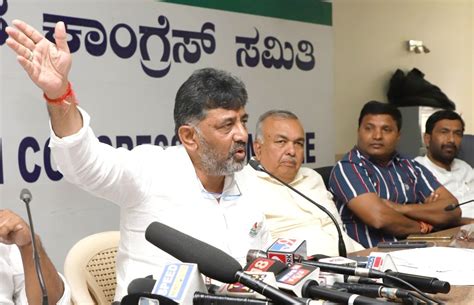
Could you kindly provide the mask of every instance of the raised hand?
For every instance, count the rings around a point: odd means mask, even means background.
[[[49,98],[54,99],[60,97],[67,91],[68,81],[68,74],[70,70],[72,62],[72,58],[67,43],[67,35],[64,22],[57,22],[54,36],[56,44],[51,43],[39,32],[31,26],[20,20],[12,20],[15,27],[7,27],[6,31],[10,37],[6,41],[7,45],[18,55],[17,60],[27,73],[32,80]]]
[[[26,223],[21,217],[9,210],[0,210],[0,243],[10,244],[14,244],[20,247],[28,245],[31,243],[31,235],[29,226]]]

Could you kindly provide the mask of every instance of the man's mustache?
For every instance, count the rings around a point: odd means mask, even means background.
[[[232,146],[230,150],[230,156],[234,155],[237,151],[242,150],[246,151],[246,143],[241,141],[237,142],[235,142]]]
[[[293,164],[296,165],[297,161],[295,157],[287,157],[283,159],[282,158],[282,162],[288,162]]]
[[[445,148],[450,148],[454,150],[457,150],[458,149],[456,145],[452,144],[445,144],[440,147]]]

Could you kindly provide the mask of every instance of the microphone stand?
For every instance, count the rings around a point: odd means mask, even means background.
[[[268,175],[287,187],[315,205],[321,210],[327,214],[333,222],[337,230],[338,236],[338,245],[339,255],[343,257],[347,257],[347,252],[345,244],[343,238],[341,229],[339,225],[334,217],[331,212],[330,212],[323,206],[314,201],[303,194],[268,171],[260,164],[260,162],[254,159],[250,159],[248,163],[249,163],[252,168],[258,171],[262,171],[268,174]]]
[[[27,189],[23,189],[20,195],[20,199],[25,203],[29,222],[31,236],[32,240],[33,256],[36,272],[41,290],[42,294],[42,305],[49,305],[47,291],[45,286],[43,274],[41,269],[40,258],[38,253],[35,239],[35,235],[32,218],[29,203],[32,198],[31,193]]]

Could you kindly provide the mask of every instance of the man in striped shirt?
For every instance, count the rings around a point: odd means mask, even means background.
[[[456,225],[460,220],[460,212],[458,208],[453,211],[444,211],[445,206],[457,202],[456,198],[438,182],[431,172],[414,160],[406,158],[397,153],[396,146],[399,140],[402,120],[400,111],[392,105],[374,101],[370,101],[364,105],[359,116],[357,145],[336,164],[330,178],[330,189],[333,194],[346,231],[354,239],[366,247],[375,247],[378,242],[395,240],[414,233],[428,233],[434,228],[438,229]]]

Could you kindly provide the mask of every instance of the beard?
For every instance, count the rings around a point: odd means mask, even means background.
[[[449,145],[441,145],[440,147],[432,148],[431,150],[431,154],[433,158],[433,159],[437,160],[442,163],[448,165],[450,165],[456,156],[458,151],[458,148],[454,145],[450,145],[448,146],[452,149],[452,153],[447,153],[442,149]]]
[[[245,142],[238,142],[234,143],[230,149],[229,153],[225,157],[221,157],[217,151],[210,145],[208,143],[202,136],[198,134],[199,142],[202,149],[199,155],[201,159],[201,165],[208,175],[215,176],[224,176],[232,174],[235,172],[242,170],[245,164],[245,159],[241,160],[236,160],[234,155],[237,150],[244,149],[245,151]]]

